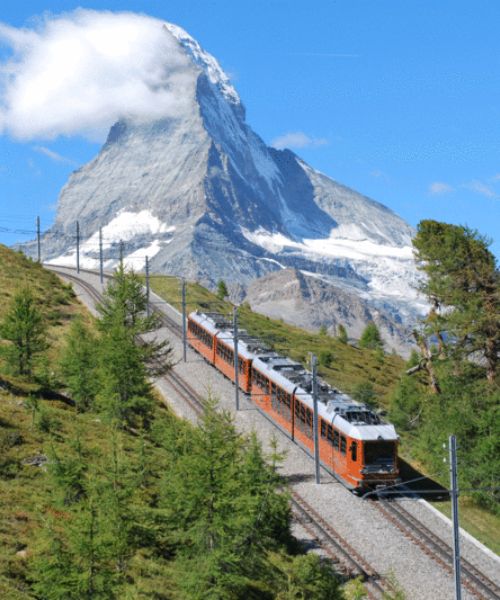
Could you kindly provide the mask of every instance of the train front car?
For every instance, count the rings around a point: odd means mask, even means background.
[[[368,407],[354,402],[350,397],[335,390],[332,398],[323,406],[322,419],[326,422],[321,433],[322,439],[326,438],[331,446],[331,460],[333,469],[355,493],[361,493],[399,483],[399,472],[397,451],[399,439],[392,424],[383,422],[379,416]]]

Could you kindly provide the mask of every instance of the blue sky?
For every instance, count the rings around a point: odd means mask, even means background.
[[[15,27],[29,26],[33,17],[48,11],[56,14],[82,6],[89,9],[139,12],[180,24],[217,58],[230,75],[246,107],[248,122],[266,142],[288,141],[299,155],[329,176],[389,206],[414,226],[425,217],[471,226],[494,240],[493,250],[500,258],[500,43],[498,33],[500,6],[499,1],[427,0],[347,0],[335,2],[331,0],[196,0],[89,2],[83,5],[63,0],[39,2],[3,0],[0,10],[0,21]],[[45,229],[53,221],[58,193],[73,169],[96,155],[100,144],[77,137],[17,141],[5,133],[0,138],[0,242],[9,243],[28,237],[38,213]],[[2,233],[1,228],[14,229],[20,233]],[[5,47],[0,50],[0,58],[7,56]]]

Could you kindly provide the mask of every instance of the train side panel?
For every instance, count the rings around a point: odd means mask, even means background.
[[[215,342],[214,365],[220,371],[229,379],[234,382],[234,350],[215,336]],[[239,386],[244,392],[249,393],[250,391],[251,367],[251,360],[244,358],[238,352],[238,363],[239,371],[238,378]]]
[[[215,349],[215,337],[211,332],[207,331],[204,327],[192,320],[188,318],[188,340],[189,344],[209,362],[214,365]]]

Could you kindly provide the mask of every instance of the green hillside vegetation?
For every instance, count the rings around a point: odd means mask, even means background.
[[[414,333],[420,349],[410,360],[392,399],[391,415],[412,457],[421,463],[445,486],[448,481],[447,466],[442,464],[449,433],[457,435],[459,473],[463,512],[471,530],[496,550],[500,550],[498,535],[500,519],[500,373],[498,357],[500,352],[500,275],[495,258],[488,248],[489,242],[478,233],[465,227],[450,225],[429,220],[420,222],[414,242],[419,266],[427,277],[421,289],[428,299],[431,309],[420,330]],[[492,514],[488,515],[479,507],[486,507]]]
[[[67,285],[26,258],[0,247],[1,294],[8,290],[9,301],[1,305],[0,332],[25,290],[29,289],[46,330],[46,348],[35,357],[32,372],[19,374],[8,360],[2,359],[0,370],[0,597],[15,600],[33,598],[52,600],[131,598],[172,599],[289,599],[305,597],[315,600],[342,598],[338,581],[331,569],[315,555],[304,554],[290,534],[290,513],[286,487],[279,474],[279,455],[264,456],[255,436],[243,437],[235,431],[230,415],[217,411],[215,400],[207,400],[205,413],[197,427],[179,420],[158,401],[146,377],[159,369],[159,360],[168,370],[170,358],[168,345],[138,343],[139,332],[154,328],[154,321],[141,314],[144,303],[136,276],[119,271],[100,310],[99,320],[90,319]],[[13,343],[2,337],[0,347],[3,356]]]
[[[239,325],[253,335],[259,337],[274,349],[306,365],[308,364],[310,351],[317,355],[320,363],[319,374],[336,387],[355,396],[372,387],[372,400],[386,407],[398,381],[405,362],[398,355],[381,353],[376,349],[356,347],[345,343],[345,340],[326,335],[322,332],[314,333],[253,312],[246,303],[239,308]],[[188,313],[196,309],[232,315],[232,304],[219,299],[218,296],[197,283],[186,282],[186,300]],[[155,275],[151,279],[151,289],[180,311],[181,305],[181,284],[179,278]]]

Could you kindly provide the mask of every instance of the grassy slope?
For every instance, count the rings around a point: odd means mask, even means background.
[[[51,481],[46,468],[24,464],[25,460],[41,454],[64,456],[74,454],[74,443],[78,439],[93,459],[88,461],[99,468],[105,457],[111,455],[111,441],[110,428],[92,413],[76,414],[75,409],[61,401],[50,399],[50,392],[44,392],[43,386],[12,375],[5,375],[6,365],[0,361],[0,597],[12,600],[34,598],[29,590],[28,565],[42,525],[44,514],[51,501]],[[78,302],[70,286],[65,284],[51,272],[0,245],[0,322],[8,307],[9,300],[18,288],[28,286],[40,301],[40,307],[49,322],[48,336],[51,346],[49,352],[50,370],[56,369],[59,352],[72,318],[78,315],[90,321],[91,317],[83,305]],[[138,461],[140,438],[124,434],[122,449],[131,463]],[[133,560],[132,569],[135,573],[142,573],[147,566],[142,556],[138,556]],[[152,589],[166,586],[164,579],[155,580],[154,570],[146,575]],[[39,425],[41,413],[47,416],[51,426],[49,431],[41,429]],[[155,460],[150,453],[151,464],[161,464],[158,455]],[[36,399],[36,411],[29,403],[30,396]],[[149,452],[154,454],[158,451],[149,445]],[[159,406],[159,413],[165,410]]]
[[[31,597],[24,590],[23,578],[25,573],[24,549],[32,542],[34,530],[39,527],[39,516],[48,492],[48,484],[45,470],[39,467],[24,465],[23,460],[48,451],[48,437],[34,426],[33,413],[26,408],[26,400],[31,394],[37,399],[39,410],[45,410],[58,425],[58,435],[51,440],[55,448],[63,448],[67,436],[74,437],[74,429],[77,424],[74,418],[74,410],[62,402],[48,399],[41,385],[5,374],[5,365],[0,363],[0,459],[3,475],[0,479],[0,597],[12,599]],[[51,372],[59,351],[62,339],[73,317],[78,314],[88,319],[88,312],[76,301],[71,287],[65,285],[51,272],[0,245],[0,321],[4,315],[11,299],[18,288],[29,286],[40,300],[40,306],[49,323],[49,371]],[[89,436],[99,437],[97,423],[88,423]]]
[[[244,304],[239,312],[241,326],[246,328],[251,334],[256,335],[272,344],[274,348],[301,362],[306,364],[308,352],[313,352],[318,355],[323,351],[330,351],[334,356],[331,368],[320,367],[320,374],[332,384],[347,392],[351,392],[357,384],[368,381],[372,383],[382,406],[386,406],[402,372],[405,363],[400,357],[386,354],[382,363],[374,352],[343,344],[328,336],[321,336],[253,312]],[[500,518],[472,504],[468,498],[461,498],[460,503],[461,526],[496,552],[500,552]],[[188,312],[197,309],[222,312],[229,315],[232,308],[231,304],[218,300],[216,296],[205,288],[195,283],[188,283],[186,293]],[[179,279],[172,277],[154,276],[150,282],[153,290],[180,310],[181,304],[181,289]],[[411,436],[403,439],[401,455],[416,468],[426,474],[425,467],[412,461],[411,447],[405,447],[405,443],[411,443]],[[434,506],[449,516],[449,503],[435,502]],[[448,481],[444,477],[440,482],[446,486]]]

